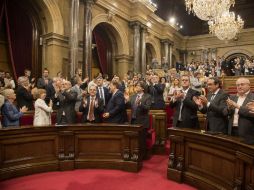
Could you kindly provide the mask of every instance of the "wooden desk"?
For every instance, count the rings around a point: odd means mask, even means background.
[[[118,169],[126,171],[135,172],[139,171],[142,166],[140,142],[142,127],[135,125],[98,124],[93,125],[89,124],[56,127],[55,126],[43,127],[25,127],[13,129],[0,129],[0,180],[37,173],[49,171],[66,170],[70,170],[84,168],[99,168]]]
[[[187,129],[178,129],[172,128],[168,130],[171,144],[170,151],[167,174],[168,178],[174,181],[188,183],[202,190],[214,190],[218,189],[233,190],[254,190],[254,146],[252,146],[241,143],[239,138],[230,137],[225,135],[214,135],[202,134],[198,131]]]

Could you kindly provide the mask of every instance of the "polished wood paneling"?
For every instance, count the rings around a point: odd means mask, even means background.
[[[90,124],[88,125],[76,125],[56,127],[55,126],[43,127],[29,127],[2,129],[0,131],[0,180],[47,171],[66,170],[70,170],[82,168],[102,168],[119,169],[127,171],[136,172],[140,170],[142,166],[142,157],[140,147],[140,141],[142,130],[142,126],[130,125],[98,124],[94,125]]]
[[[185,182],[204,190],[208,189],[214,190],[218,189],[233,190],[249,190],[254,189],[254,177],[253,173],[254,157],[254,146],[243,144],[239,138],[226,136],[226,135],[216,135],[203,134],[197,130],[172,128],[168,130],[171,145],[170,147],[170,151],[168,167],[168,173],[167,171],[168,178],[178,182]]]

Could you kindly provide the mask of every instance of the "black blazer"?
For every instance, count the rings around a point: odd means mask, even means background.
[[[60,121],[64,111],[67,121],[67,123],[71,124],[76,122],[76,118],[75,105],[77,98],[77,93],[73,91],[65,91],[61,93],[58,93],[57,98],[59,102],[59,107],[57,111],[57,124],[61,124]]]
[[[97,123],[102,122],[101,116],[103,112],[103,100],[98,97],[96,97],[95,101],[99,102],[98,103],[98,107],[94,107],[94,112],[95,122]],[[90,122],[87,119],[88,114],[89,110],[90,100],[90,96],[88,96],[87,99],[87,103],[85,107],[84,106],[82,102],[79,108],[79,111],[82,112],[83,112],[82,118],[81,122],[83,123],[86,122]]]
[[[239,136],[242,137],[247,144],[254,144],[254,114],[249,113],[249,111],[246,107],[246,104],[254,100],[254,94],[250,92],[247,96],[245,100],[240,108],[238,113],[239,115],[238,124],[238,128]],[[224,113],[228,115],[229,117],[228,134],[231,135],[232,133],[233,122],[234,114],[235,109],[226,109],[228,108],[224,109]],[[238,100],[238,96],[236,95],[233,96],[232,96],[229,98],[235,102],[239,101]]]
[[[199,123],[197,113],[198,107],[194,101],[193,102],[193,97],[195,96],[199,96],[200,94],[199,92],[190,88],[189,89],[184,100],[183,99],[182,113],[181,111],[182,119],[182,123],[184,127],[189,128],[199,128]],[[175,128],[178,121],[180,110],[181,102],[179,99],[178,101],[172,102],[171,100],[170,105],[173,108],[175,108],[175,112],[173,118],[173,125]]]
[[[30,91],[29,91],[25,88],[23,86],[19,85],[16,92],[17,106],[19,108],[23,108],[21,107],[25,106],[29,109],[27,110],[32,110],[34,109],[33,102],[33,96]]]
[[[141,103],[137,106],[136,111],[136,116],[135,120],[133,120],[132,124],[143,124],[141,125],[145,128],[149,128],[150,124],[149,119],[149,111],[151,106],[152,100],[150,95],[145,93],[144,93],[140,101]],[[135,104],[137,96],[137,94],[134,94],[134,95],[129,98],[131,99],[127,102],[127,106],[129,109],[130,107],[132,112],[134,111],[133,106]]]
[[[228,94],[226,93],[221,89],[220,89],[213,100],[211,102],[212,93],[209,93],[207,97],[207,98],[210,103],[209,107],[205,106],[200,110],[202,113],[207,114],[207,129],[210,131],[217,132],[221,132],[225,134],[229,133],[228,132],[228,120],[227,116],[224,112],[223,110],[226,108],[227,108],[226,100],[228,99]]]
[[[125,99],[123,93],[119,90],[113,95],[112,95],[106,107],[105,112],[107,112],[110,114],[109,118],[105,119],[105,122],[114,123],[122,123],[127,122],[127,114],[125,104]]]
[[[160,84],[155,84],[154,86],[152,85],[148,86],[148,93],[151,95],[152,101],[151,109],[165,109],[165,102],[163,96],[165,85],[163,85],[159,83]]]
[[[108,88],[104,87],[102,87],[104,94],[105,102],[105,106],[106,106],[111,96],[111,95]],[[99,87],[98,87],[96,96],[99,97],[100,97],[99,94]]]

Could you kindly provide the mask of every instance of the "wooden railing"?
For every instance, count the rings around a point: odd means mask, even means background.
[[[254,190],[254,146],[243,144],[239,138],[230,137],[225,135],[216,135],[202,134],[199,130],[181,129],[172,128],[168,130],[170,142],[170,151],[167,174],[168,178],[181,183],[182,182],[190,184],[200,189],[211,190]]]
[[[49,171],[66,170],[70,170],[84,168],[101,168],[118,169],[126,171],[136,172],[140,170],[142,166],[142,157],[141,144],[140,140],[142,135],[142,127],[135,125],[91,124],[76,124],[78,125],[39,127],[28,127],[0,129],[0,180],[37,173]]]

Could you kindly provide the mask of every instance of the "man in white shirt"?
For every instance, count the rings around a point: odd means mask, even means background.
[[[248,103],[254,100],[254,94],[250,92],[250,83],[249,79],[242,77],[236,81],[237,91],[237,95],[235,95],[231,97],[227,101],[227,109],[223,110],[229,115],[229,134],[234,136],[238,136],[238,135],[243,138],[245,143],[250,144],[254,144],[254,116],[250,111],[247,106]]]

